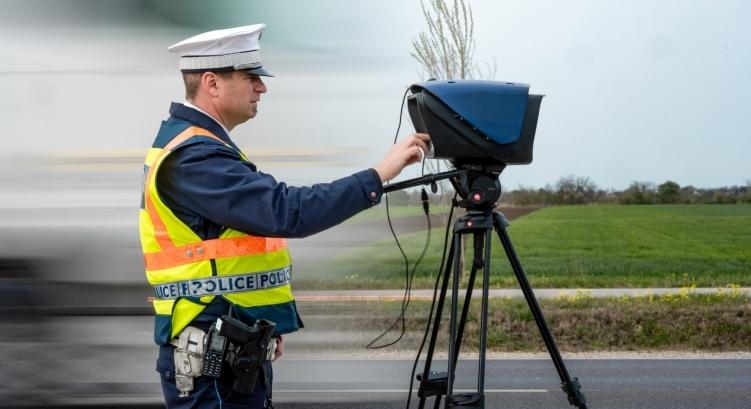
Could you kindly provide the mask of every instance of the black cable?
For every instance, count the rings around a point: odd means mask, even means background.
[[[450,210],[446,226],[444,240],[442,255],[439,267],[439,272],[436,277],[430,310],[426,325],[424,334],[414,362],[410,376],[408,397],[406,407],[406,409],[409,409],[415,376],[417,366],[428,336],[431,325],[437,297],[439,283],[443,272],[448,243],[448,238],[456,202],[457,194],[455,193]],[[445,267],[448,271],[448,266]]]
[[[394,138],[393,144],[396,144],[401,125],[402,124],[403,110],[407,95],[410,90],[408,87],[404,92],[400,108],[400,112],[399,117],[397,129]]]
[[[382,333],[367,345],[367,349],[378,349],[387,347],[395,344],[402,339],[406,331],[406,322],[405,313],[411,301],[411,291],[414,275],[417,267],[426,253],[429,246],[432,226],[429,215],[427,215],[427,223],[428,227],[426,241],[421,253],[410,272],[408,259],[401,247],[390,223],[390,228],[405,261],[406,273],[406,284],[405,293],[403,297],[401,310],[399,315],[391,325]],[[400,335],[394,340],[388,343],[376,346],[372,345],[393,330],[401,322]]]
[[[424,247],[420,255],[414,265],[411,272],[409,268],[409,260],[394,230],[390,215],[390,207],[388,198],[388,194],[385,194],[386,210],[387,219],[390,231],[405,262],[405,292],[403,296],[401,309],[399,314],[392,324],[376,338],[366,345],[366,349],[379,349],[394,345],[402,339],[406,331],[406,320],[405,313],[411,301],[411,290],[414,277],[417,267],[424,257],[429,246],[432,228],[429,213],[429,203],[427,199],[427,194],[424,187],[422,193],[423,208],[426,215],[427,223],[427,235]],[[400,334],[395,340],[385,344],[374,346],[375,343],[395,328],[401,322]],[[394,138],[394,144],[396,144],[401,125],[404,105],[409,88],[403,95],[400,111],[398,126]],[[425,165],[425,158],[423,157],[421,173],[424,175]]]

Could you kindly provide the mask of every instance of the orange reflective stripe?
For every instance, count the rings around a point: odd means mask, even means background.
[[[155,238],[161,249],[176,248],[169,235],[166,226],[157,211],[152,200],[150,189],[152,179],[155,174],[155,164],[157,164],[177,146],[190,138],[198,135],[212,138],[225,145],[225,142],[207,130],[199,127],[189,127],[171,140],[163,149],[163,150],[150,166],[147,177],[144,191],[145,197],[145,206],[153,225]]]
[[[151,199],[148,187],[145,191],[145,206],[151,220],[154,230],[154,236],[161,249],[166,249],[175,247],[168,234],[166,226],[160,217]],[[152,174],[147,177],[151,178]]]
[[[179,134],[170,141],[163,149],[166,151],[170,151],[178,145],[190,138],[197,135],[201,136],[205,136],[216,140],[224,145],[226,144],[222,139],[216,136],[208,130],[198,127],[193,126],[188,128]]]
[[[184,246],[167,248],[159,252],[144,254],[146,269],[150,271],[174,267],[204,260],[267,253],[287,248],[286,240],[281,238],[270,238],[254,236],[208,240]]]

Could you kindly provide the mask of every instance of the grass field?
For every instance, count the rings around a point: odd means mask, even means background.
[[[649,206],[573,206],[544,208],[514,221],[508,231],[527,274],[534,287],[586,288],[605,287],[680,287],[693,285],[710,287],[731,284],[751,285],[751,205],[653,205]],[[393,239],[376,242],[348,251],[306,272],[304,281],[298,281],[297,288],[403,288],[405,268]],[[431,243],[428,253],[416,272],[415,284],[416,288],[431,288],[440,261],[444,232],[443,228],[433,229]],[[517,285],[499,242],[495,237],[492,261],[492,286],[497,287],[513,287]],[[413,262],[424,245],[426,231],[400,237],[400,241]]]

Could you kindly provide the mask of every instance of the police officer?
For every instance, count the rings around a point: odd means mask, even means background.
[[[271,76],[263,66],[259,51],[259,41],[265,24],[202,33],[176,44],[168,50],[180,54],[180,65],[186,89],[186,102],[171,104],[169,118],[163,122],[145,161],[140,223],[140,233],[148,282],[154,287],[155,341],[159,346],[157,364],[167,408],[270,408],[271,396],[271,364],[267,361],[251,395],[232,391],[231,371],[224,370],[218,379],[200,375],[196,363],[176,357],[176,344],[188,349],[198,347],[192,331],[206,331],[220,316],[228,314],[250,324],[261,318],[276,322],[276,358],[283,352],[283,336],[302,327],[290,286],[294,274],[284,238],[308,236],[336,225],[359,212],[380,202],[383,182],[396,177],[404,167],[419,161],[430,139],[424,134],[413,134],[391,148],[382,160],[373,167],[335,181],[306,187],[289,186],[258,170],[230,138],[229,131],[256,116],[261,97],[268,90],[261,77]]]

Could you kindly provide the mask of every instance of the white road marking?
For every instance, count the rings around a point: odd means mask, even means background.
[[[295,390],[281,390],[275,388],[274,392],[277,393],[408,393],[408,389],[325,389]],[[485,393],[547,393],[548,389],[485,389]],[[476,390],[462,389],[456,389],[455,392],[460,393],[465,393],[476,392]],[[412,393],[417,393],[416,388]]]

